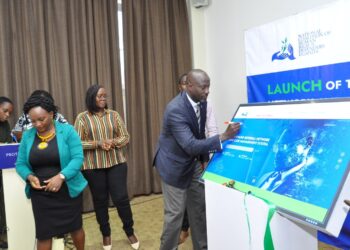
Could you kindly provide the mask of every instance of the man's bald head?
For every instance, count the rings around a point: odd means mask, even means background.
[[[187,86],[186,90],[189,95],[192,99],[193,101],[197,102],[206,100],[209,93],[210,81],[210,79],[206,72],[200,69],[193,69],[187,73]]]
[[[187,73],[187,83],[191,82],[200,83],[210,82],[210,79],[206,72],[200,69],[193,69]]]

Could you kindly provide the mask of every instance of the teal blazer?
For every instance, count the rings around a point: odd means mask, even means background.
[[[77,197],[84,189],[88,185],[80,170],[84,160],[82,144],[79,136],[72,125],[60,123],[55,121],[56,136],[61,166],[61,173],[65,176],[65,180],[71,197]],[[32,168],[29,162],[29,156],[37,131],[34,127],[24,133],[20,144],[16,164],[16,170],[22,179],[27,182],[25,190],[26,196],[30,199],[30,185],[27,180],[28,175],[33,174]]]

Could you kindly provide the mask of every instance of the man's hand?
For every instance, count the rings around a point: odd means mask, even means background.
[[[236,123],[229,124],[227,128],[224,133],[221,134],[219,138],[220,138],[221,141],[223,141],[234,138],[234,137],[238,132],[240,128],[240,123],[234,122]]]

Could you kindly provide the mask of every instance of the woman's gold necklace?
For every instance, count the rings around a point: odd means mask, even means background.
[[[38,132],[37,131],[37,135],[41,140],[42,141],[38,144],[37,148],[40,150],[46,149],[48,146],[47,140],[48,141],[55,136],[55,131],[53,131],[53,132],[46,136],[40,136]]]

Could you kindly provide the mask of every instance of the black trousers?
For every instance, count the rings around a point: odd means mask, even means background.
[[[109,199],[109,195],[110,195],[114,205],[116,206],[118,214],[123,224],[123,229],[127,236],[130,236],[134,234],[133,225],[134,223],[127,190],[127,163],[122,163],[105,169],[83,170],[83,176],[87,179],[92,195],[95,212],[97,220],[100,226],[100,230],[103,236],[111,236],[111,231],[109,221],[108,207]]]
[[[4,199],[4,195],[2,174],[2,170],[0,170],[0,235],[4,234],[7,230],[6,221],[5,208]]]

